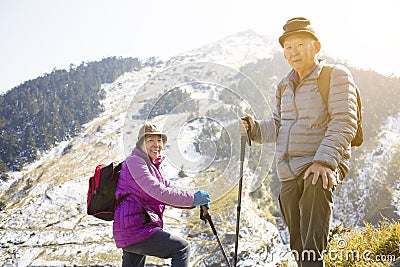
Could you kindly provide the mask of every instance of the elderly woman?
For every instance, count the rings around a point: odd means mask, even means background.
[[[132,154],[124,161],[116,191],[116,199],[125,198],[115,210],[113,229],[113,235],[117,247],[123,249],[122,266],[145,266],[146,255],[162,258],[171,258],[171,266],[180,267],[189,266],[190,250],[190,245],[185,239],[163,231],[163,213],[166,205],[184,209],[196,206],[208,205],[210,197],[207,192],[200,190],[193,194],[187,191],[171,186],[169,180],[165,177],[160,165],[162,160],[161,153],[168,137],[158,129],[153,123],[145,123],[139,131],[138,140]]]

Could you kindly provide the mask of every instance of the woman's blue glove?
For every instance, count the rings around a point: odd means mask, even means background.
[[[208,192],[207,192],[203,190],[198,190],[194,195],[194,199],[193,206],[208,206],[208,204],[211,200],[209,195]]]

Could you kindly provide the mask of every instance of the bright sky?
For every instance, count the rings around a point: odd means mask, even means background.
[[[6,0],[0,0],[0,93],[8,90],[25,81],[50,72],[54,69],[67,69],[71,63],[77,65],[84,61],[100,60],[105,57],[114,56],[146,58],[152,56],[166,58],[202,46],[243,30],[253,30],[259,34],[277,37],[283,32],[282,27],[286,20],[296,16],[304,16],[310,19],[323,46],[323,50],[332,56],[360,68],[374,70],[386,75],[394,74],[400,78],[400,24],[398,19],[400,8],[400,1],[396,0],[367,1],[363,0],[340,0],[332,1],[310,0],[286,0],[282,1],[254,0],[237,1],[233,0],[204,0],[200,1],[186,0]]]

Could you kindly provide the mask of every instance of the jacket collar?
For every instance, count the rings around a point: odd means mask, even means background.
[[[289,76],[290,81],[291,81],[296,84],[296,85],[300,83],[298,73],[292,69],[291,73],[290,71],[288,78]],[[318,63],[316,61],[307,75],[301,80],[304,80],[310,77],[313,72],[314,72],[317,67]]]
[[[135,147],[132,152],[132,155],[135,155],[140,157],[145,160],[148,165],[151,164],[152,164],[158,168],[156,169],[158,169],[162,162],[164,158],[163,156],[160,156],[160,158],[156,159],[156,162],[152,162],[146,153],[140,149],[136,147]]]
[[[317,79],[320,72],[325,61],[319,59],[319,60],[315,62],[312,68],[308,74],[303,78],[303,81],[307,79]],[[295,87],[293,88],[297,88],[298,84],[302,81],[298,81],[298,74],[292,69],[286,77],[286,83],[292,84]]]

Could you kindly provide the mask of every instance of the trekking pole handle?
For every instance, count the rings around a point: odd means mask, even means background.
[[[250,119],[247,117],[242,117],[241,120],[246,121],[248,126],[247,131],[248,143],[250,147],[251,145],[251,136],[250,138],[251,132],[251,128]]]
[[[204,216],[205,215],[209,214],[208,213],[208,208],[205,206],[201,206]]]

